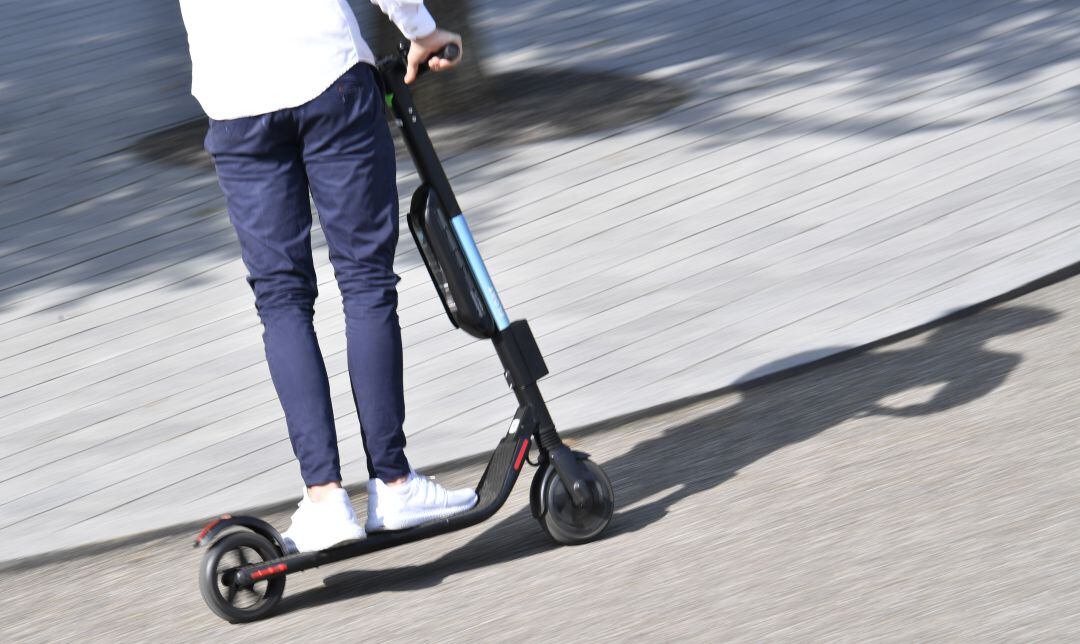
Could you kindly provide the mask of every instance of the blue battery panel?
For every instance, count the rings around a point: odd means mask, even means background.
[[[460,214],[451,219],[451,225],[465,254],[468,263],[486,304],[494,319],[498,330],[502,331],[509,327],[510,323],[502,304],[474,240],[464,216]]]

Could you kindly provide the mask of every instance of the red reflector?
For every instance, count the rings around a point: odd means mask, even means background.
[[[197,541],[201,541],[206,535],[212,529],[219,523],[224,520],[230,519],[232,515],[226,514],[213,520],[207,525],[202,529],[197,538]]]
[[[203,528],[201,532],[197,535],[197,540],[202,540],[206,535],[216,524],[221,521],[216,519]]]
[[[523,443],[516,458],[514,465],[514,470],[520,470],[523,461],[528,451],[529,444],[529,440],[527,438]]]
[[[220,523],[221,519],[220,518],[214,520],[205,526],[199,534],[196,540],[202,540],[211,529],[219,523]]]
[[[287,571],[287,565],[282,563],[283,564],[277,564],[266,568],[260,569],[252,573],[251,574],[251,579],[255,581],[264,577]]]

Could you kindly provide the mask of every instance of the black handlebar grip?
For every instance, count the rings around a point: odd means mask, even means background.
[[[448,43],[443,49],[436,53],[433,57],[437,57],[452,61],[456,60],[460,56],[461,52],[460,47],[455,43]]]

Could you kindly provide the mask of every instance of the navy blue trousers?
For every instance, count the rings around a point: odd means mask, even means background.
[[[397,276],[392,269],[398,234],[398,202],[394,146],[384,114],[383,98],[371,66],[359,63],[323,93],[303,106],[252,117],[211,122],[204,145],[213,158],[262,323],[267,364],[286,418],[289,435],[305,483],[310,486],[341,480],[337,438],[327,374],[312,322],[317,289],[310,238],[312,219],[308,192],[315,203],[342,298],[346,324],[348,367],[370,475],[389,481],[408,474],[410,468],[405,453],[401,334],[397,314]]]

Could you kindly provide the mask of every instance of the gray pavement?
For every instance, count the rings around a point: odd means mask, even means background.
[[[557,423],[569,429],[714,389],[758,372],[878,339],[1010,289],[1080,259],[1080,125],[1075,108],[1080,76],[1079,8],[1070,0],[918,0],[544,1],[477,0],[473,16],[491,78],[546,77],[562,80],[566,101],[534,100],[533,112],[504,111],[489,124],[513,135],[468,137],[489,122],[431,119],[447,149],[446,165],[512,316],[529,318],[553,372],[544,385]],[[188,122],[199,113],[190,97],[184,35],[175,4],[132,0],[0,2],[0,538],[3,560],[293,496],[299,481],[260,346],[260,331],[215,181],[205,166],[146,156],[139,143],[152,133]],[[399,254],[411,458],[419,467],[482,451],[514,412],[490,347],[449,328],[408,240]],[[363,457],[345,369],[343,321],[323,241],[315,231],[320,291],[316,323],[329,368],[347,481],[364,479]],[[633,88],[667,100],[637,113],[622,100]],[[408,164],[398,174],[404,197],[416,183]],[[486,93],[475,112],[500,112]],[[590,127],[551,127],[567,119]]]
[[[190,548],[191,531],[52,565],[0,574],[0,641],[328,641],[810,641],[1076,641],[1080,636],[1080,540],[1080,469],[1080,403],[1080,278],[1074,278],[895,343],[761,385],[702,397],[628,420],[599,426],[575,438],[578,447],[591,452],[613,478],[619,506],[607,535],[596,543],[575,547],[554,547],[528,514],[525,484],[492,521],[459,533],[290,577],[279,615],[257,624],[229,627],[202,606],[194,578],[200,553]],[[455,485],[476,479],[480,463],[442,473]],[[278,512],[271,519],[283,527],[288,513]]]

